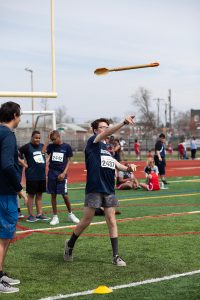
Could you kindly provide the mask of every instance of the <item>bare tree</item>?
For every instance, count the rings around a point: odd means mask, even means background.
[[[149,91],[143,87],[140,87],[136,93],[131,96],[134,99],[132,104],[136,106],[138,106],[137,107],[139,111],[139,121],[140,123],[143,127],[146,133],[147,132],[152,131],[156,126],[156,119],[155,114],[150,108],[151,104],[150,97],[150,91]]]
[[[75,122],[74,118],[67,114],[67,109],[64,105],[60,107],[59,107],[55,110],[56,114],[56,119],[57,123],[73,123]]]
[[[176,115],[176,120],[174,120],[174,128],[179,132],[177,133],[182,134],[189,135],[190,131],[191,120],[190,111],[185,111],[187,112],[178,112]]]
[[[45,112],[48,108],[48,99],[47,98],[43,98],[42,100],[41,98],[41,106],[42,110],[45,110]]]
[[[56,119],[57,123],[60,123],[65,122],[66,115],[67,109],[64,105],[62,106],[61,106],[57,108],[56,107],[55,113],[56,111]]]

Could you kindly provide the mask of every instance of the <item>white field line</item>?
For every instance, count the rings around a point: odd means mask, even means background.
[[[16,234],[28,233],[33,232],[45,231],[49,231],[70,228],[72,229],[76,227],[76,225],[66,225],[68,226],[51,227],[47,228],[31,229],[26,230],[16,231]],[[181,215],[196,214],[200,214],[200,211],[192,211],[190,212],[174,213],[166,214],[162,214],[159,216],[164,217],[177,216]],[[117,219],[117,222],[124,221],[130,221],[135,220],[146,219],[154,217],[155,216],[144,216],[142,217],[127,218],[121,219]],[[106,221],[102,221],[98,222],[94,222],[90,224],[90,226],[94,226],[99,225],[106,224]]]
[[[67,226],[51,227],[47,228],[31,229],[26,230],[16,231],[16,234],[26,233],[30,232],[45,231],[49,231],[63,229],[70,228],[72,229],[76,227],[76,225],[67,225]],[[90,224],[90,226],[100,225],[102,224],[106,224],[106,221],[103,221],[99,222],[95,222]]]
[[[200,274],[200,270],[195,270],[195,271],[184,273],[176,274],[159,278],[154,278],[142,281],[129,283],[130,284],[125,284],[112,287],[109,288],[113,290],[128,288],[147,284],[156,283],[158,282],[170,280],[182,277],[195,275],[196,274]],[[38,299],[41,300],[55,300],[71,298],[80,296],[89,295],[94,293],[94,290],[88,290],[86,291],[69,294],[63,295],[61,294],[56,296],[52,296],[44,298]]]

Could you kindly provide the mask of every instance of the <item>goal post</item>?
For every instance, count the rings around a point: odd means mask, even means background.
[[[54,18],[55,20],[54,11],[54,0],[50,0],[51,14],[51,57],[52,77],[52,87],[50,92],[38,92],[34,91],[29,92],[19,91],[0,91],[0,97],[9,97],[28,98],[55,98],[57,97],[56,88],[56,81],[55,62],[55,35],[54,22],[55,24]]]
[[[42,117],[49,116],[53,118],[51,118],[52,124],[52,130],[56,130],[56,116],[55,111],[52,111],[47,110],[43,111],[22,111],[22,115],[38,115],[38,116],[35,123],[35,127],[37,127],[37,124],[40,117]]]

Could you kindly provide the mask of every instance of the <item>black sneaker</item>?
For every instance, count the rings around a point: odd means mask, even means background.
[[[36,219],[39,220],[46,221],[50,219],[50,218],[44,215],[45,214],[39,214],[41,215],[36,215]]]
[[[29,215],[26,220],[28,222],[35,222],[39,220],[39,218],[38,220],[35,216]]]
[[[162,181],[165,185],[169,184],[166,180],[162,180]]]
[[[72,262],[73,260],[73,255],[72,253],[73,249],[71,248],[69,248],[68,243],[69,240],[66,240],[65,243],[64,252],[64,256],[63,254],[64,261]]]

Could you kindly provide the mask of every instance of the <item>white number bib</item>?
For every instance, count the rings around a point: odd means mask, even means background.
[[[114,159],[110,156],[106,156],[102,155],[101,158],[101,167],[106,168],[115,169],[115,164]]]
[[[64,157],[64,153],[54,152],[53,151],[52,157],[52,161],[63,162]]]
[[[37,163],[43,163],[44,165],[45,162],[42,154],[37,155],[33,156],[34,161]]]

